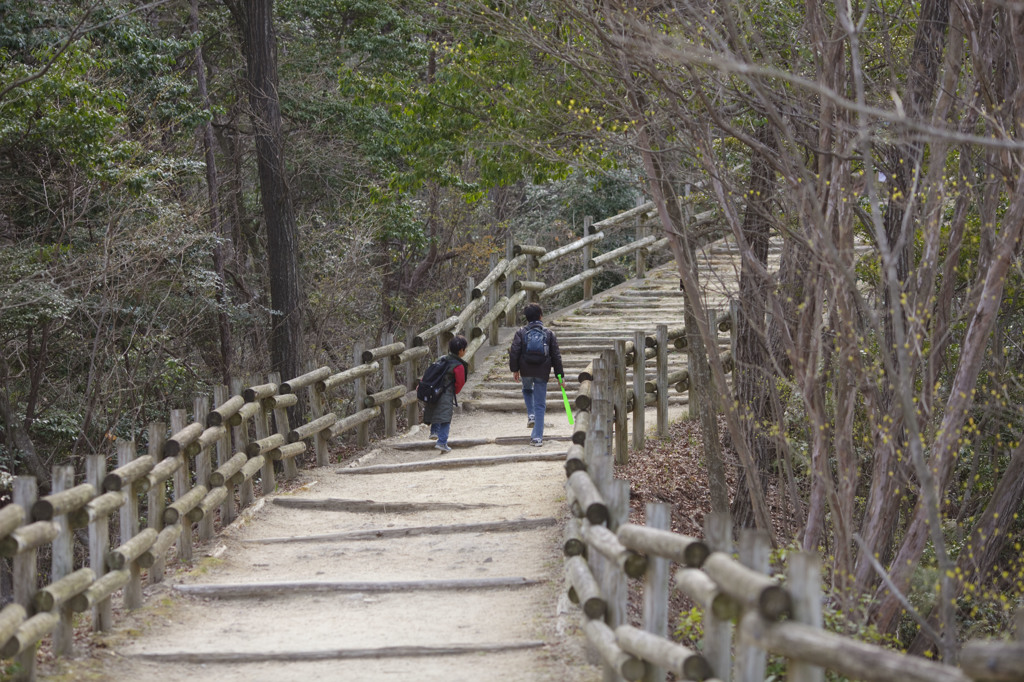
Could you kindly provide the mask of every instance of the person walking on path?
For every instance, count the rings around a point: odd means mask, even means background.
[[[528,324],[516,331],[512,341],[509,354],[509,366],[515,380],[522,382],[522,389],[528,417],[527,427],[532,429],[530,445],[540,447],[543,442],[544,419],[546,408],[546,391],[552,368],[558,380],[562,384],[563,370],[562,359],[558,346],[556,334],[542,325],[542,309],[539,304],[531,303],[523,311]]]
[[[462,359],[465,354],[468,343],[464,336],[458,335],[451,339],[448,346],[449,352],[442,360],[448,361],[444,377],[444,390],[435,401],[425,403],[423,419],[423,423],[430,424],[430,438],[437,441],[435,448],[444,452],[451,452],[448,441],[456,396],[461,390],[465,383],[469,365]]]

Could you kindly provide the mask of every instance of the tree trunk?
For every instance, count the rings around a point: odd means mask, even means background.
[[[267,231],[268,268],[272,309],[271,340],[271,367],[286,380],[302,374],[302,299],[298,262],[297,228],[287,181],[283,146],[282,121],[278,93],[276,38],[273,21],[273,0],[225,0],[241,32],[247,67],[249,96],[255,133],[255,143],[263,213]]]
[[[742,253],[739,298],[739,304],[735,321],[736,329],[735,363],[733,377],[736,398],[740,407],[745,438],[758,469],[763,489],[767,489],[773,464],[777,454],[774,439],[766,435],[777,421],[773,414],[770,387],[773,376],[767,353],[765,326],[766,319],[765,282],[750,261],[756,261],[762,271],[766,270],[771,219],[770,215],[775,173],[764,150],[750,149],[751,172],[742,231],[746,243],[741,245]],[[748,489],[739,487],[732,505],[732,519],[737,528],[754,526],[753,511]],[[769,149],[775,149],[774,136],[769,126],[758,129],[758,140]]]
[[[212,257],[214,270],[218,278],[218,329],[220,342],[221,360],[220,372],[222,384],[230,385],[233,350],[232,346],[230,321],[226,311],[227,295],[224,260],[224,241],[229,235],[225,233],[220,213],[219,187],[218,174],[214,152],[214,145],[212,120],[207,120],[202,128],[202,137],[205,157],[207,186],[210,204],[210,220],[211,232],[222,238],[213,249]],[[198,93],[201,104],[212,118],[212,108],[208,92],[203,52],[201,43],[197,43],[195,49],[195,67]],[[199,32],[198,0],[191,0],[190,9],[190,29],[194,36]]]

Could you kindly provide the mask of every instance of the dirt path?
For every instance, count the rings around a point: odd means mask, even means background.
[[[116,632],[100,636],[92,657],[45,667],[50,679],[160,679],[166,682],[285,680],[473,680],[589,682],[601,678],[600,669],[587,663],[576,609],[566,599],[560,545],[565,513],[564,470],[560,461],[532,461],[496,465],[365,475],[340,474],[341,464],[303,472],[287,494],[267,496],[197,553],[194,568],[146,589],[145,608],[116,618]],[[521,395],[507,372],[505,349],[512,330],[507,329],[489,355],[479,358],[452,425],[451,454],[432,449],[424,426],[379,444],[345,467],[523,454],[564,453],[571,430],[552,382],[543,448],[531,448]],[[669,266],[602,294],[595,301],[552,314],[545,321],[558,332],[571,389],[576,375],[607,341],[597,338],[605,334],[631,339],[634,329],[653,330],[656,324],[682,325],[682,308],[675,271]],[[324,511],[284,506],[291,500],[339,500],[428,505],[424,510]],[[540,525],[526,530],[422,534],[390,538],[401,529],[535,519]],[[205,586],[269,584],[280,588],[260,597],[211,598],[187,592]],[[405,589],[410,581],[501,581],[506,586],[453,590]],[[459,441],[521,435],[521,443],[461,446]],[[332,589],[293,592],[286,585],[300,582],[335,583]],[[371,539],[338,538],[339,532],[382,531]],[[673,396],[673,417],[685,408],[683,396]],[[648,432],[655,428],[654,410],[647,410]],[[672,355],[674,365],[686,356]]]
[[[72,679],[160,679],[165,681],[340,680],[597,680],[600,671],[585,663],[574,610],[564,597],[560,543],[565,511],[563,466],[558,460],[374,475],[342,475],[339,465],[301,472],[299,486],[286,495],[273,495],[198,551],[194,568],[147,589],[146,608],[117,619],[117,629],[89,661],[70,661],[62,671]],[[529,447],[525,416],[520,413],[465,412],[456,414],[452,429],[453,452],[445,455],[431,447],[401,451],[391,445],[426,441],[426,431],[420,428],[376,447],[348,466],[565,451],[566,441],[548,440],[542,448]],[[536,581],[527,587],[446,591],[338,591],[253,598],[209,599],[184,593],[189,586],[297,582],[386,582],[497,579]],[[368,540],[314,540],[311,536],[351,531],[478,523],[522,519],[552,519],[543,527],[515,532],[436,534]],[[439,503],[442,508],[413,512],[360,512],[293,509],[277,502],[295,499],[312,500],[337,499],[400,503]],[[463,647],[471,651],[486,646],[511,649],[501,652],[339,659],[337,652],[395,647]],[[461,440],[521,434],[523,443],[459,448]],[[564,412],[550,411],[545,436],[571,435]],[[240,658],[257,654],[308,660],[214,663],[215,657]],[[497,353],[479,368],[471,391],[501,353]],[[298,542],[266,543],[274,538],[311,538]],[[466,506],[460,509],[444,509],[450,502]]]

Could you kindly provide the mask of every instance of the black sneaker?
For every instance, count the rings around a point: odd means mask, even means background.
[[[445,452],[451,452],[451,448],[448,444],[444,443],[437,443],[434,447],[438,450]]]
[[[529,416],[528,419],[527,428],[533,428],[535,424],[535,420],[534,416]]]
[[[542,439],[532,439],[530,445],[534,447],[541,447],[543,444]]]

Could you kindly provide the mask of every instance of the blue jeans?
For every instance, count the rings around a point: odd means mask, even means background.
[[[430,424],[430,434],[437,435],[437,444],[447,444],[451,426],[451,422],[445,423]]]
[[[521,377],[523,388],[522,390],[528,416],[533,418],[535,423],[531,436],[532,440],[543,439],[544,419],[546,407],[547,382],[533,377]]]

